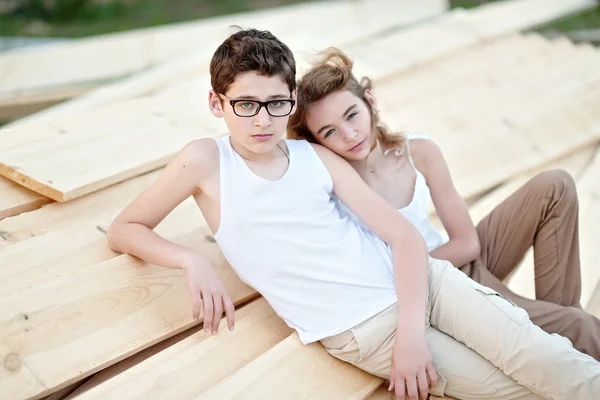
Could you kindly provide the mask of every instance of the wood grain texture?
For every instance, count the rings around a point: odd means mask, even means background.
[[[249,363],[258,358],[292,334],[293,330],[286,325],[275,313],[263,297],[239,308],[236,312],[236,325],[233,332],[228,331],[225,319],[221,322],[218,333],[214,336],[201,330],[120,373],[115,374],[117,365],[102,372],[100,385],[92,380],[75,393],[77,399],[103,399],[117,397],[124,399],[146,398],[161,399],[191,399],[205,392],[241,369],[247,368]]]
[[[112,257],[104,239],[95,240],[91,232],[83,237],[81,232],[75,237],[62,236],[53,241],[50,235],[41,236],[38,243],[27,241],[2,249],[18,261],[17,248],[21,246],[26,255],[21,263],[14,261],[1,272],[11,278],[0,280],[0,353],[5,362],[0,371],[0,385],[9,397],[40,397],[67,386],[158,342],[199,323],[191,319],[191,303],[186,284],[181,271],[146,264],[128,255]],[[240,281],[224,259],[206,227],[200,227],[168,238],[204,255],[212,262],[235,303],[239,304],[255,296],[255,292]],[[35,246],[36,256],[34,263],[30,254],[31,246]],[[52,252],[52,246],[61,248]],[[94,262],[105,258],[109,259],[98,263]]]
[[[239,371],[209,389],[198,394],[194,399],[286,398],[293,399],[363,399],[372,393],[381,385],[382,379],[369,374],[335,358],[330,356],[320,344],[314,343],[307,345],[301,343],[296,332]]]

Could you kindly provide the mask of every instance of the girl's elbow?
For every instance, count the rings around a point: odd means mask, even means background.
[[[479,239],[475,234],[475,237],[471,239],[469,244],[468,246],[470,258],[472,258],[472,260],[474,260],[480,255],[481,251],[481,247]]]

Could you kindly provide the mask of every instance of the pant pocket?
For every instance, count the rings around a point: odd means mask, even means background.
[[[343,361],[354,364],[361,360],[360,350],[355,336],[351,329],[335,336],[323,339],[320,342],[330,355]]]
[[[438,379],[437,383],[435,387],[429,390],[429,394],[434,396],[443,397],[446,395],[446,389],[448,382],[447,377],[442,374],[438,371],[437,370]]]
[[[512,320],[520,326],[523,326],[531,322],[528,313],[511,301],[505,298],[499,293],[492,289],[474,282],[475,284],[474,289],[483,295],[484,295],[487,300]]]

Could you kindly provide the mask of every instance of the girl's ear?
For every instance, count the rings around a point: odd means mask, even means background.
[[[373,109],[373,110],[377,110],[377,101],[370,89],[366,89],[364,94],[365,98],[369,104],[370,104]]]
[[[210,89],[209,94],[209,107],[212,114],[219,118],[223,117],[223,110],[221,98],[218,93],[217,93]]]

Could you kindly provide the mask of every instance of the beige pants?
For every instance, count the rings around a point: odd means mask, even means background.
[[[571,400],[578,399],[600,399],[600,364],[591,357],[574,349],[569,340],[561,336],[547,333],[532,323],[524,310],[515,306],[492,290],[477,283],[447,262],[430,258],[429,269],[429,293],[426,314],[426,338],[436,369],[440,375],[439,384],[429,392],[437,396],[449,396],[461,399],[536,399],[542,398]],[[392,352],[397,326],[397,305],[394,305],[346,332],[320,341],[331,355],[375,375],[389,379]]]

